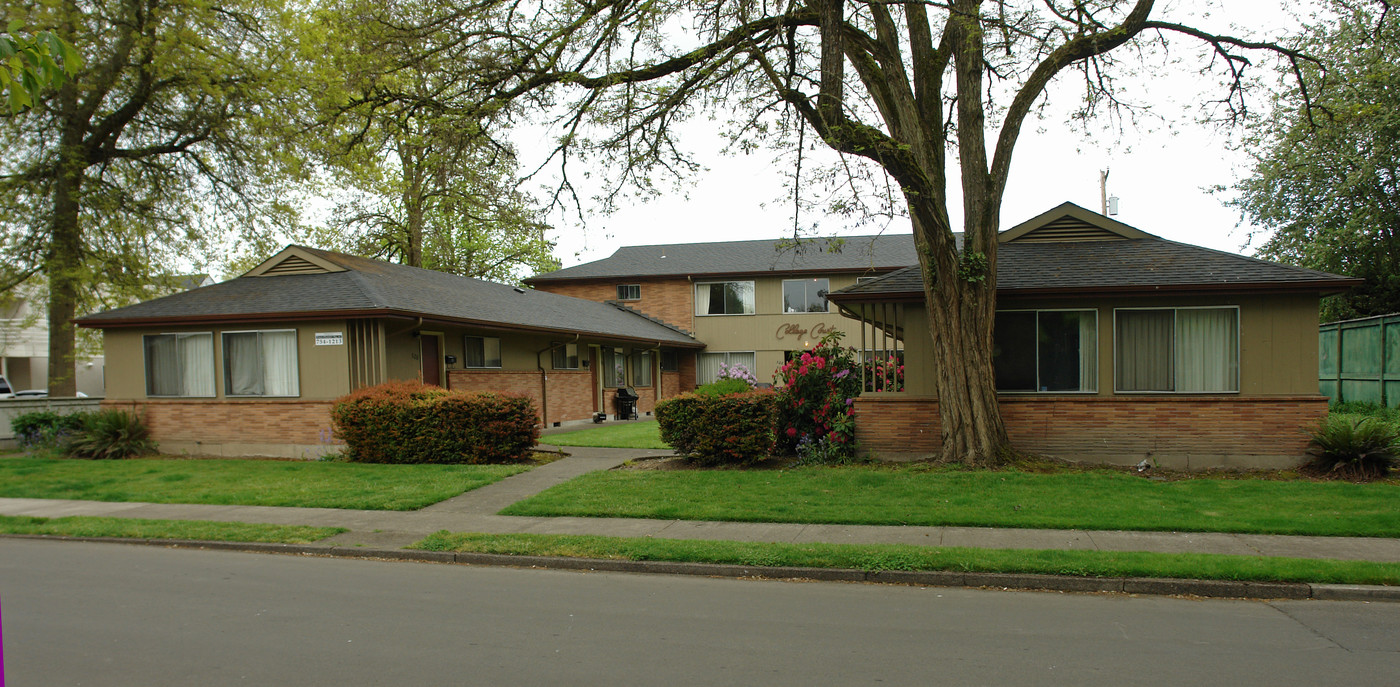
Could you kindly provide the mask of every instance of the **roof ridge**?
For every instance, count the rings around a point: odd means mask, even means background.
[[[603,302],[618,309],[641,317],[691,338],[695,338],[695,334],[683,328],[637,310],[629,306],[627,306],[615,300],[604,300]]]

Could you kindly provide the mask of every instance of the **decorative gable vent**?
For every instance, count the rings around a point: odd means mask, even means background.
[[[261,272],[259,276],[273,276],[295,274],[324,274],[330,271],[299,256],[293,254],[287,256],[282,260],[268,267]]]
[[[1071,216],[1064,216],[1025,233],[1013,240],[1019,242],[1067,242],[1113,240],[1121,240],[1128,238],[1120,234]]]

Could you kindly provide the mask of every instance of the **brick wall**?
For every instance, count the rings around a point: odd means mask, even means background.
[[[182,400],[104,401],[102,407],[137,411],[143,414],[162,453],[232,456],[316,457],[337,450],[342,443],[333,437],[330,415],[331,401],[273,400]]]
[[[548,376],[549,409],[544,420],[549,423],[590,419],[593,412],[592,377],[590,371],[549,371]],[[538,410],[542,407],[541,374],[537,371],[471,370],[449,370],[448,375],[448,388],[453,390],[506,393],[527,396],[533,400]]]
[[[1214,468],[1287,468],[1304,460],[1308,439],[1305,429],[1327,413],[1325,396],[1282,396],[1261,398],[1219,397],[1065,397],[1051,398],[1001,397],[1001,410],[1013,445],[1020,450],[1081,462],[1133,465],[1146,458],[1162,467],[1196,470]],[[934,455],[940,446],[937,400],[931,397],[867,395],[856,400],[857,438],[864,450],[888,458],[915,458]]]
[[[676,326],[693,331],[693,286],[689,280],[660,280],[614,279],[610,278],[603,282],[577,283],[540,283],[535,285],[536,290],[596,301],[617,300],[617,284],[640,284],[641,300],[622,302],[627,306]]]

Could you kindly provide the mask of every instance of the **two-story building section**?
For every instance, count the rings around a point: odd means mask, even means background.
[[[538,290],[622,305],[691,332],[708,347],[696,355],[692,383],[702,385],[714,380],[721,364],[741,364],[753,372],[760,383],[768,383],[787,356],[815,346],[825,334],[836,331],[847,333],[844,343],[861,348],[859,324],[841,316],[826,298],[827,294],[917,263],[912,234],[890,234],[833,239],[736,241],[712,243],[668,244],[622,247],[608,258],[533,277],[525,281]]]

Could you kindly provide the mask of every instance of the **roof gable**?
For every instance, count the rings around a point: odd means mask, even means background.
[[[246,273],[242,277],[253,277],[276,276],[296,274],[326,274],[345,271],[346,268],[329,261],[299,246],[289,246],[283,250]]]
[[[1023,243],[1094,241],[1157,238],[1152,235],[1074,204],[1066,202],[1038,216],[1000,233],[998,237],[998,243]]]

